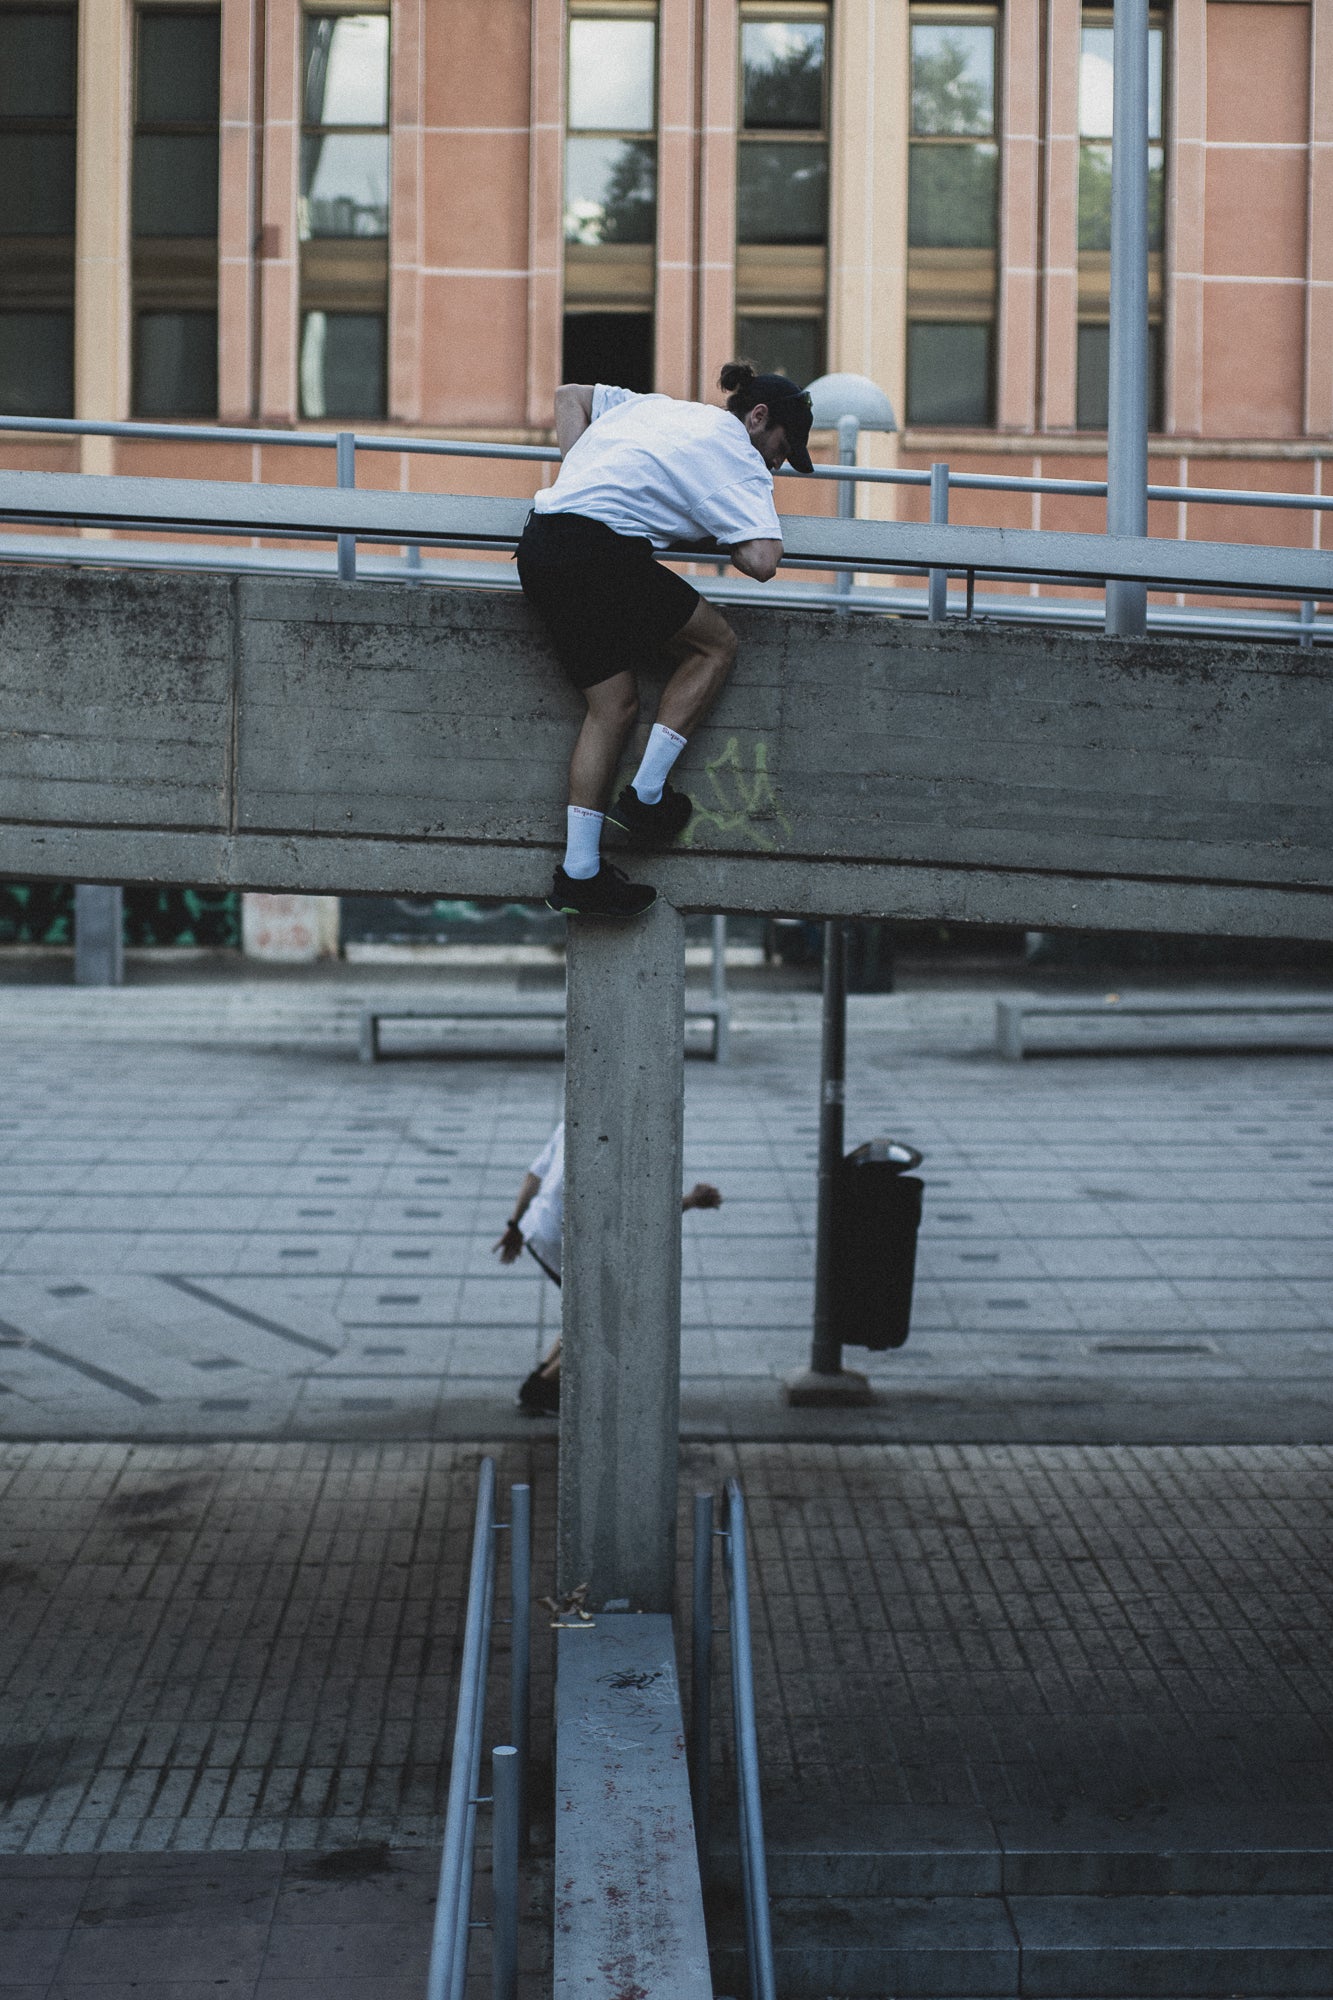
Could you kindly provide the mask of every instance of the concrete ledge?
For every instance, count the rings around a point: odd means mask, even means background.
[[[679,2000],[713,2000],[690,1800],[671,1620],[666,1614],[599,1615],[593,1628],[561,1631],[558,1642],[554,1995],[561,2000],[616,1994]]]
[[[895,916],[1044,928],[1125,929],[1322,939],[1333,936],[1333,743],[1325,659],[1293,648],[1018,631],[956,621],[932,627],[870,615],[735,608],[740,664],[680,767],[697,812],[679,850],[632,864],[680,909]],[[38,879],[204,883],[293,891],[540,899],[557,849],[569,744],[581,711],[521,598],[486,590],[16,567],[0,570],[0,680],[8,726],[0,751],[0,874]]]

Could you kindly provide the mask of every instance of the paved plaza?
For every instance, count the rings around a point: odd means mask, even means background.
[[[514,1412],[514,1386],[558,1324],[554,1288],[490,1255],[522,1174],[560,1112],[560,1065],[518,1056],[357,1063],[360,985],[348,980],[120,991],[0,988],[12,1077],[0,1133],[0,1995],[53,2000],[403,2000],[422,1991],[445,1794],[473,1495],[482,1451],[534,1486],[537,1589],[551,1582],[556,1426]],[[1162,1841],[1309,1848],[1312,1892],[1333,1839],[1333,1591],[1327,1547],[1333,1345],[1333,1066],[1319,1053],[1199,1049],[996,1058],[993,993],[963,989],[851,1001],[847,1141],[887,1131],[923,1149],[926,1202],[912,1336],[904,1350],[867,1360],[882,1401],[870,1412],[787,1411],[779,1382],[809,1355],[818,997],[797,991],[738,994],[731,1065],[687,1064],[686,1177],[716,1180],[724,1208],[684,1218],[682,1526],[694,1491],[739,1474],[749,1499],[763,1779],[775,1861],[836,1838],[958,1854],[1124,1848]],[[552,1654],[544,1615],[534,1622],[535,1808],[547,1803]],[[545,1992],[549,1910],[540,1843],[524,1934],[525,1995]],[[731,1783],[722,1642],[713,1787],[724,1845]],[[499,1629],[490,1740],[503,1735],[506,1637]]]
[[[884,1403],[856,1418],[785,1411],[779,1381],[809,1357],[819,1001],[808,992],[738,997],[730,1065],[687,1063],[685,1180],[715,1180],[724,1208],[684,1217],[683,1405],[686,1436],[1333,1440],[1327,1385],[1333,1352],[1333,1068],[1318,1052],[1229,1053],[1213,1034],[1195,1052],[1055,1055],[1012,1066],[994,1055],[992,996],[964,990],[851,1000],[847,1142],[888,1131],[924,1150],[926,1191],[912,1339],[867,1365]],[[475,1438],[522,1434],[512,1391],[558,1326],[558,1296],[530,1261],[505,1271],[490,1253],[523,1174],[560,1114],[562,1070],[553,1060],[418,1060],[359,1065],[354,1050],[362,990],[288,982],[237,989],[0,990],[14,1082],[0,1118],[0,1438]]]

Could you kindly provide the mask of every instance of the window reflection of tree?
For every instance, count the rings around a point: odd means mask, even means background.
[[[575,240],[586,243],[639,244],[654,241],[656,216],[656,167],[655,146],[650,142],[621,141],[606,177],[599,201],[573,204]]]
[[[912,127],[918,134],[958,136],[988,134],[993,128],[993,94],[990,82],[973,74],[974,52],[962,37],[943,30],[933,48],[919,36],[912,63]]]
[[[808,32],[799,40],[789,31],[786,48],[766,52],[764,61],[755,61],[747,57],[744,63],[744,122],[747,129],[819,129],[822,123],[824,55],[822,28]]]

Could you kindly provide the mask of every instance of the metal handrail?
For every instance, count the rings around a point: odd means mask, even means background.
[[[426,545],[511,551],[521,535],[527,504],[519,498],[153,477],[0,470],[0,518],[20,522],[212,535],[331,540],[338,543],[338,576],[351,578],[355,544]],[[1235,596],[1268,595],[1321,599],[1333,595],[1333,552],[1248,542],[1227,544],[1177,538],[1122,537],[1058,530],[1000,529],[948,524],[788,515],[783,517],[784,567],[912,574],[931,568],[958,576],[997,574],[1067,582],[1124,578],[1164,590]],[[670,552],[689,559],[712,553],[691,544]]]
[[[745,1502],[738,1480],[729,1478],[724,1489],[724,1564],[729,1610],[731,1687],[735,1739],[739,1845],[751,1994],[751,2000],[775,2000],[776,1991],[761,1799],[750,1622]]]
[[[523,1484],[511,1487],[511,1520],[506,1524],[495,1519],[495,1462],[487,1456],[481,1462],[475,1511],[466,1613],[442,1855],[427,1984],[427,2000],[462,2000],[467,1973],[470,1937],[474,1925],[470,1917],[477,1809],[484,1803],[493,1806],[493,1866],[492,1981],[495,2000],[515,2000],[517,1979],[517,1864],[526,1829],[524,1802],[528,1747],[530,1556],[530,1489]],[[496,1533],[506,1528],[511,1532],[511,1745],[497,1746],[492,1753],[493,1791],[488,1798],[478,1794],[496,1571]]]
[[[0,416],[0,434],[104,437],[163,442],[205,442],[338,450],[350,438],[352,450],[413,455],[559,463],[561,455],[556,446],[336,432],[322,432],[215,425],[153,424],[148,422]],[[1317,513],[1333,511],[1333,496],[1269,491],[1150,484],[1146,490],[1149,501],[1273,508]],[[945,478],[949,489],[1048,494],[1053,496],[1105,498],[1107,482],[1013,475],[952,472],[945,464]],[[930,488],[933,475],[929,470],[816,464],[809,476],[824,482]]]
[[[710,1843],[710,1779],[713,1539],[722,1539],[730,1634],[730,1669],[738,1818],[738,1841],[750,2000],[775,2000],[776,1988],[763,1823],[750,1620],[745,1502],[737,1479],[725,1482],[722,1530],[713,1528],[713,1495],[708,1491],[695,1494],[693,1520],[691,1721],[689,1762],[700,1875],[708,1875]]]

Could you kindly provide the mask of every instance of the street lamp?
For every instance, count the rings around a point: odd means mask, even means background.
[[[846,924],[840,919],[825,921],[824,936],[814,1321],[810,1367],[786,1382],[786,1401],[795,1406],[859,1406],[875,1400],[866,1376],[842,1367],[842,1349],[833,1313],[833,1239],[837,1177],[844,1149],[846,986]],[[892,432],[898,427],[889,399],[873,381],[858,374],[838,373],[822,376],[808,386],[815,428],[837,429],[840,465],[855,466],[860,431]],[[855,514],[855,481],[838,483],[838,517],[850,520]],[[839,595],[851,591],[851,571],[842,571],[836,580]]]
[[[840,466],[855,466],[860,431],[896,432],[896,419],[888,396],[868,377],[853,373],[835,373],[822,376],[807,387],[812,406],[813,428],[837,429]],[[838,482],[837,511],[840,519],[851,519],[855,516],[856,483],[850,480]],[[840,596],[850,592],[853,574],[846,569],[837,575],[836,590]]]

